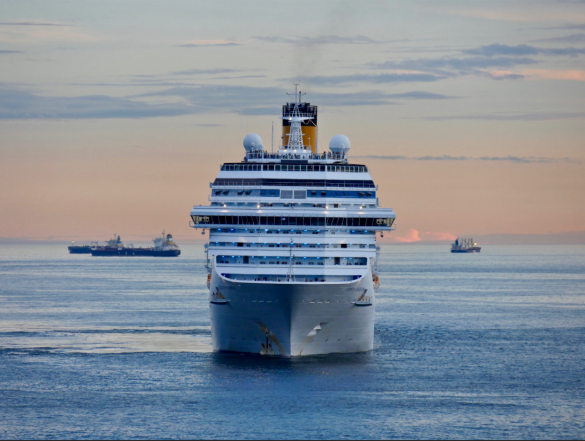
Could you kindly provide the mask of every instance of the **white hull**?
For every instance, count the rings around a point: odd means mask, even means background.
[[[358,280],[340,283],[246,282],[229,280],[221,276],[214,270],[211,277],[210,293],[219,291],[227,301],[213,304],[209,295],[213,350],[252,353],[265,353],[283,356],[295,356],[369,351],[373,349],[375,299],[371,271],[369,267],[366,275]],[[365,291],[371,305],[362,302],[355,303]],[[267,340],[271,347],[266,349]]]

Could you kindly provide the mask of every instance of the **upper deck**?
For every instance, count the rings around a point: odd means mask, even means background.
[[[322,164],[333,164],[337,163],[342,164],[347,163],[347,158],[345,153],[335,153],[331,152],[315,153],[304,150],[281,150],[277,153],[269,153],[265,151],[255,151],[247,152],[244,162],[269,163],[291,162],[299,164],[313,164],[317,163]]]
[[[329,151],[318,152],[317,125],[317,107],[302,102],[298,100],[283,107],[283,145],[279,146],[277,152],[267,152],[259,135],[248,133],[243,142],[246,154],[241,162],[230,162],[223,164],[215,180],[211,184],[210,206],[194,206],[191,213],[193,227],[213,230],[215,234],[223,235],[228,230],[247,228],[280,231],[280,227],[302,227],[303,232],[312,235],[323,229],[346,229],[353,234],[353,231],[392,231],[395,217],[393,210],[379,207],[375,184],[366,165],[349,163],[350,140],[344,135],[335,135],[329,143]]]

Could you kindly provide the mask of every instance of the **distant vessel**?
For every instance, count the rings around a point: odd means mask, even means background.
[[[472,238],[465,238],[461,239],[457,238],[451,247],[451,253],[471,253],[475,252],[479,253],[481,251],[481,247],[477,246],[474,242]]]
[[[82,246],[76,245],[72,245],[68,247],[68,249],[70,254],[91,254],[91,245],[80,245]],[[74,241],[71,242],[74,244]]]
[[[109,240],[105,246],[92,245],[91,252],[92,256],[138,256],[161,257],[175,257],[180,255],[180,249],[174,242],[171,234],[167,234],[166,237],[164,231],[161,238],[153,239],[154,247],[144,248],[140,247],[136,248],[132,245],[126,246],[122,243],[120,236]]]

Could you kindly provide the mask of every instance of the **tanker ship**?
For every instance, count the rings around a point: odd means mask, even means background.
[[[266,151],[258,134],[248,134],[244,139],[245,156],[241,162],[224,163],[211,187],[210,205],[192,207],[190,227],[209,231],[209,242],[205,248],[213,350],[287,356],[372,351],[374,338],[375,293],[379,285],[377,262],[380,249],[376,244],[377,232],[392,231],[395,215],[392,209],[379,207],[376,187],[366,165],[350,162],[347,156],[351,144],[345,135],[335,135],[329,143],[329,151],[319,153],[317,135],[317,106],[302,101],[303,95],[295,89],[294,102],[285,104],[282,109],[282,144],[276,153]]]
[[[105,246],[92,245],[91,250],[92,256],[124,256],[169,257],[176,257],[180,255],[180,249],[174,242],[171,234],[165,235],[164,231],[161,238],[153,239],[154,247],[144,248],[124,245],[119,236],[108,241]]]

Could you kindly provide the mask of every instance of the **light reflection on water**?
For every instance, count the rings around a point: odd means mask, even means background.
[[[287,359],[210,352],[210,332],[202,246],[185,246],[179,259],[107,258],[68,255],[65,246],[0,246],[0,438],[180,438],[581,438],[585,435],[584,376],[585,354],[585,246],[486,246],[476,255],[450,255],[446,246],[383,246],[376,316],[374,352]]]

